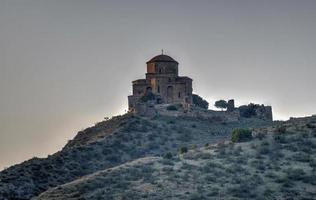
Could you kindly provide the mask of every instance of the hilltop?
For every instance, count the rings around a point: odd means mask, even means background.
[[[237,143],[232,143],[228,140],[213,145],[208,143],[202,147],[191,148],[187,151],[183,150],[179,153],[163,157],[145,157],[94,173],[71,182],[51,189],[41,195],[36,199],[52,199],[56,200],[79,199],[200,199],[316,199],[316,116],[303,118],[294,119],[284,122],[276,122],[272,125],[253,129],[252,134],[254,138],[249,141]]]
[[[87,175],[118,166],[131,161],[146,157],[161,157],[168,153],[175,154],[183,147],[191,148],[195,147],[197,148],[229,139],[233,128],[240,127],[254,128],[257,127],[264,127],[272,125],[272,121],[255,118],[242,118],[238,121],[232,122],[219,121],[215,118],[192,117],[178,116],[157,116],[153,118],[143,117],[129,113],[124,115],[114,117],[108,120],[103,121],[78,133],[62,150],[45,158],[34,158],[9,168],[0,172],[0,199],[29,199],[36,196],[50,188],[70,182]]]

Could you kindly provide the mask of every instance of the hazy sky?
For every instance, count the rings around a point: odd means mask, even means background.
[[[80,130],[108,116],[120,114],[127,108],[127,97],[131,92],[131,80],[143,78],[146,68],[145,62],[160,53],[161,49],[178,61],[180,74],[192,77],[194,91],[214,104],[214,100],[234,98],[239,105],[250,101],[272,105],[275,119],[286,119],[290,116],[300,116],[316,114],[316,1],[312,0],[195,0],[161,1],[141,0],[112,1],[102,0],[0,0],[0,169],[35,156],[42,157],[57,151]]]

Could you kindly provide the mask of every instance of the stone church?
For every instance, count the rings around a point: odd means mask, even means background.
[[[146,78],[133,81],[132,83],[133,89],[133,95],[128,96],[128,100],[129,110],[131,111],[135,109],[137,104],[143,100],[146,95],[151,95],[152,99],[150,100],[155,102],[155,104],[169,104],[178,103],[186,105],[192,105],[192,79],[188,77],[184,76],[179,76],[178,69],[178,62],[171,57],[162,53],[162,54],[154,57],[147,62],[147,69]]]

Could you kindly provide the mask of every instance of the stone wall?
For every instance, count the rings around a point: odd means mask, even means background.
[[[237,108],[231,111],[217,111],[204,109],[197,106],[194,106],[190,104],[181,103],[165,104],[156,104],[154,100],[142,103],[136,103],[135,108],[133,112],[142,116],[149,117],[153,117],[158,115],[162,116],[179,117],[190,117],[203,119],[212,122],[238,122],[242,117],[239,108]],[[255,111],[255,115],[251,116],[251,118],[256,118],[265,120],[272,121],[272,110],[271,106],[265,106],[261,105],[256,107],[254,111]],[[172,106],[172,109],[169,109],[170,106]]]
[[[218,111],[202,109],[198,107],[194,106],[188,106],[179,105],[177,106],[177,110],[167,110],[168,106],[173,105],[175,104],[162,104],[160,105],[155,105],[155,109],[157,110],[157,114],[162,116],[183,117],[191,117],[209,120],[209,121],[214,122],[236,122],[240,120],[240,115],[238,110],[232,111],[233,112],[222,111]]]

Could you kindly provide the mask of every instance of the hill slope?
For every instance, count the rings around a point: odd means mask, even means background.
[[[256,119],[244,119],[237,123],[229,123],[225,124],[197,118],[165,117],[157,117],[153,119],[142,118],[128,114],[126,115],[115,117],[109,120],[101,122],[81,132],[60,151],[46,158],[35,158],[9,168],[0,172],[0,199],[29,199],[45,191],[50,188],[72,181],[86,175],[109,168],[140,158],[147,156],[160,156],[167,152],[176,153],[181,146],[202,146],[206,143],[212,143],[228,138],[232,129],[236,127],[258,127],[268,125],[272,123]]]
[[[238,143],[221,143],[217,145],[208,145],[204,147],[193,149],[186,153],[177,155],[172,158],[152,157],[144,158],[112,168],[104,170],[49,190],[38,197],[38,199],[52,199],[56,200],[69,199],[315,199],[316,193],[316,117],[295,119],[266,128],[255,129],[255,138],[248,142]]]

